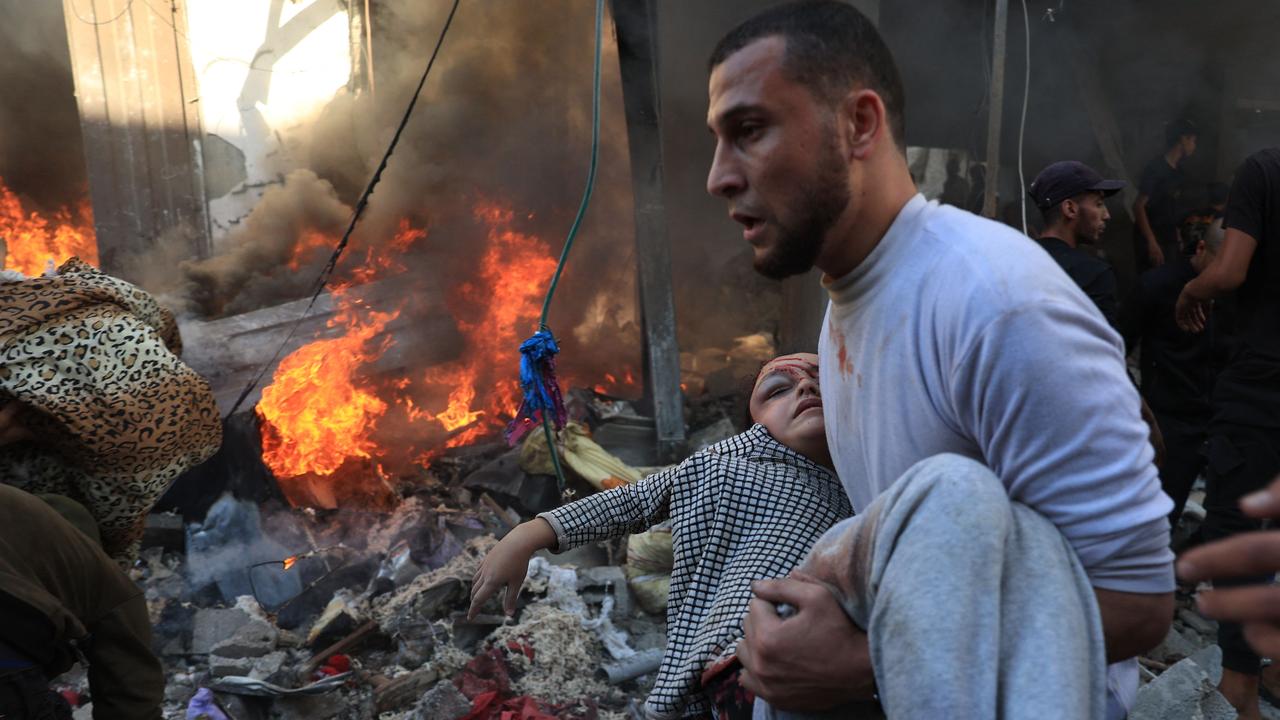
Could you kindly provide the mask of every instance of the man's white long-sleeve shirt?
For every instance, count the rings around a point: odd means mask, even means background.
[[[823,280],[831,298],[820,341],[820,376],[828,441],[835,466],[856,511],[865,507],[917,461],[947,451],[976,459],[991,468],[1008,489],[1009,495],[1052,521],[1072,545],[1095,588],[1138,593],[1165,593],[1175,588],[1167,517],[1173,502],[1162,492],[1136,390],[1126,374],[1121,341],[1093,304],[1040,246],[1007,226],[916,196],[908,202],[873,252],[847,276]],[[1131,704],[1136,688],[1136,663],[1113,665],[1110,674],[1112,714]]]
[[[820,342],[821,385],[829,444],[839,474],[856,510],[865,506],[918,460],[947,451],[982,461],[1002,479],[1011,497],[1052,520],[1073,546],[1096,588],[1155,594],[1174,589],[1166,516],[1173,506],[1161,489],[1136,389],[1127,377],[1119,338],[1090,301],[1037,244],[1006,226],[916,196],[908,202],[874,251],[847,276],[824,282],[832,297]]]

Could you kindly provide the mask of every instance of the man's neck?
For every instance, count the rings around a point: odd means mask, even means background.
[[[895,152],[884,172],[868,171],[867,178],[878,179],[862,182],[863,191],[856,201],[857,213],[852,213],[853,202],[829,233],[827,241],[815,264],[821,270],[830,278],[840,278],[855,269],[877,246],[904,207],[918,191],[903,158]]]
[[[1177,169],[1183,157],[1182,148],[1179,146],[1175,146],[1164,153],[1165,162],[1173,169]]]
[[[1054,238],[1060,240],[1072,248],[1076,248],[1079,244],[1074,232],[1070,229],[1059,225],[1053,225],[1042,231],[1040,235],[1041,238]]]

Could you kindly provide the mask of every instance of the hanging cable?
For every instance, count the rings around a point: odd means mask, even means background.
[[[96,20],[96,9],[95,12],[95,20],[90,20],[86,19],[81,15],[73,2],[68,2],[67,5],[76,19],[83,23],[93,26],[102,26],[110,24],[122,18],[131,10],[134,0],[129,0],[126,6],[116,15],[108,20],[102,21]]]
[[[356,225],[368,204],[369,199],[388,164],[390,158],[409,120],[451,25],[460,0],[454,0],[430,58],[399,124],[380,162],[354,208],[348,227],[315,282],[310,300],[305,309],[291,326],[286,336],[271,358],[247,384],[226,416],[228,418],[235,413],[279,359],[284,350],[293,339],[300,325],[309,315],[320,295],[323,291],[348,243]]]
[[[1031,72],[1031,47],[1028,10],[1026,0],[1021,1],[1024,19],[1025,59],[1024,88],[1018,138],[1018,168],[1020,189],[1021,213],[1022,228],[1024,233],[1029,236],[1026,205],[1027,191],[1024,174],[1023,151],[1026,119],[1027,115],[1029,94],[1029,87]]]
[[[562,498],[568,500],[574,494],[567,486],[556,443],[553,425],[563,426],[565,413],[554,369],[554,355],[558,353],[558,346],[547,324],[550,306],[572,247],[588,207],[594,187],[598,161],[600,118],[600,75],[604,0],[596,1],[592,99],[592,130],[588,173],[582,197],[544,299],[537,332],[521,345],[521,381],[524,397],[520,410],[506,430],[508,444],[515,444],[533,427],[536,418],[540,418],[542,427]]]

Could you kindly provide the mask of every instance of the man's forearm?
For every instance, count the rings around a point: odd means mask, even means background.
[[[1150,245],[1158,243],[1148,217],[1146,209],[1146,203],[1145,199],[1141,198],[1135,203],[1134,209],[1135,221],[1140,232]]]
[[[1164,639],[1172,622],[1175,606],[1173,593],[1155,594],[1144,594],[1113,591],[1095,588],[1102,622],[1108,663],[1113,663],[1137,656],[1156,646]]]

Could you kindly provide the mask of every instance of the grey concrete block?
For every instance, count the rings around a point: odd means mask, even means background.
[[[412,712],[406,720],[457,720],[467,715],[471,709],[471,702],[448,679],[439,682],[419,700]]]
[[[237,608],[205,608],[197,611],[194,616],[190,651],[194,654],[208,654],[216,644],[232,636],[242,627],[254,620],[249,614]]]
[[[1209,677],[1210,681],[1216,686],[1220,682],[1222,674],[1222,652],[1219,646],[1214,644],[1204,647],[1188,657],[1203,669]]]
[[[210,656],[209,667],[210,675],[215,678],[234,676],[248,676],[253,669],[255,658],[233,658]]]
[[[1175,628],[1171,626],[1165,638],[1160,645],[1145,653],[1146,656],[1168,665],[1175,663],[1192,655],[1200,649],[1200,645],[1185,636]]]
[[[1237,715],[1221,696],[1203,668],[1193,660],[1187,659],[1177,663],[1151,682],[1140,689],[1134,706],[1129,715],[1129,720],[1163,720],[1174,718],[1189,720],[1233,720]],[[1223,714],[1224,703],[1230,714]]]
[[[278,631],[266,623],[255,620],[239,628],[229,637],[216,643],[210,650],[210,654],[225,658],[257,658],[267,655],[276,649],[278,640]]]

